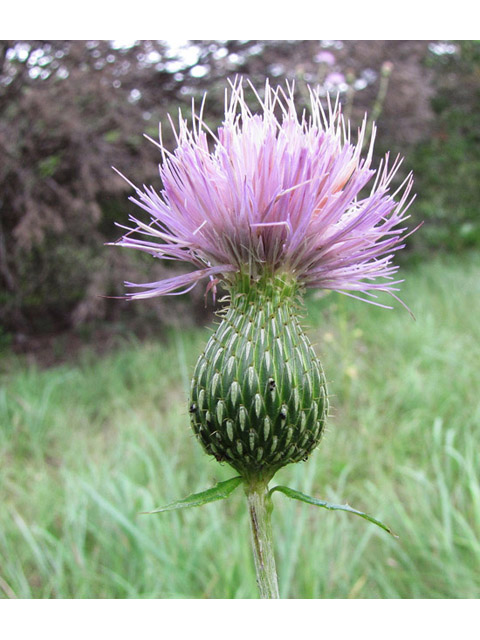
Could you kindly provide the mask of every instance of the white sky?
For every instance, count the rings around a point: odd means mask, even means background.
[[[476,38],[478,29],[471,0],[459,0],[451,5],[428,1],[406,0],[392,5],[379,0],[361,3],[356,0],[345,0],[342,4],[305,0],[297,8],[290,2],[281,3],[277,0],[244,0],[231,4],[221,0],[163,2],[145,0],[140,4],[114,2],[110,0],[85,0],[72,12],[67,10],[64,0],[25,0],[4,3],[0,28],[0,39],[129,39],[133,36],[140,39],[162,39],[174,41],[184,39],[315,39],[424,39],[439,40]]]

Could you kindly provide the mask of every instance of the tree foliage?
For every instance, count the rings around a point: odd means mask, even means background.
[[[124,312],[125,305],[99,296],[122,296],[122,280],[149,280],[163,276],[164,266],[125,251],[114,250],[102,245],[120,235],[113,221],[128,221],[130,186],[111,169],[113,165],[133,182],[151,184],[160,190],[157,166],[160,158],[158,149],[143,138],[143,133],[157,139],[159,121],[163,126],[163,141],[171,149],[176,144],[166,114],[175,115],[180,106],[188,117],[192,99],[199,105],[205,90],[204,120],[214,129],[222,119],[226,80],[239,74],[261,87],[267,77],[274,83],[295,80],[299,103],[305,95],[307,83],[320,86],[324,92],[339,92],[347,114],[358,125],[367,109],[379,120],[382,144],[403,152],[420,149],[414,160],[426,176],[434,165],[443,176],[448,166],[447,154],[470,157],[478,125],[478,47],[474,44],[454,45],[455,54],[433,54],[428,41],[302,41],[196,40],[178,44],[166,41],[0,41],[0,305],[0,327],[25,334],[71,327],[93,319],[118,319]],[[170,300],[166,314],[161,301],[129,306],[128,318],[147,314],[156,320],[167,321],[174,304],[179,306],[173,317],[200,318],[204,307],[203,292],[198,290],[191,300]],[[423,183],[434,200],[439,197],[433,179]],[[473,168],[467,169],[459,156],[468,184],[474,180]],[[440,147],[446,130],[453,147]],[[444,195],[443,206],[447,212],[451,201]],[[435,64],[426,64],[433,56]]]
[[[432,108],[435,115],[431,135],[419,142],[412,151],[410,158],[417,177],[417,191],[421,195],[417,207],[418,213],[426,222],[423,233],[415,239],[415,246],[423,250],[430,248],[456,250],[480,245],[480,219],[478,208],[480,193],[480,41],[463,41],[433,46],[427,62],[435,75],[436,89],[432,102]]]

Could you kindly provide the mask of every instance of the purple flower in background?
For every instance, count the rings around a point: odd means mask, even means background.
[[[335,87],[343,84],[347,81],[345,77],[342,73],[338,72],[333,72],[329,74],[328,75],[325,80],[325,84],[330,87]]]
[[[335,63],[335,57],[333,53],[329,51],[322,51],[314,57],[314,61],[321,64],[325,64],[331,66]]]
[[[210,278],[212,287],[219,280],[230,282],[240,273],[257,280],[265,274],[288,274],[303,286],[335,290],[350,295],[354,292],[374,298],[376,289],[393,294],[399,281],[393,277],[398,268],[391,263],[395,252],[404,246],[406,212],[413,180],[410,174],[392,194],[391,183],[401,163],[398,157],[392,164],[387,155],[376,171],[371,168],[375,127],[363,158],[362,153],[366,132],[366,119],[362,124],[355,144],[351,140],[349,123],[345,122],[338,102],[323,110],[318,93],[310,89],[310,114],[297,115],[292,89],[272,88],[267,82],[264,97],[257,96],[261,112],[252,114],[246,103],[241,82],[234,82],[226,94],[225,120],[215,135],[202,120],[202,112],[194,114],[191,128],[181,117],[176,135],[177,149],[170,154],[159,141],[163,161],[160,168],[163,189],[159,194],[151,187],[136,188],[136,197],[130,198],[150,215],[148,223],[131,216],[132,227],[115,245],[139,249],[159,258],[190,263],[196,268],[189,273],[150,283],[125,285],[142,290],[128,295],[132,299],[187,292],[202,279]]]

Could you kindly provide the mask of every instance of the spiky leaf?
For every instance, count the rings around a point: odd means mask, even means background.
[[[225,481],[220,482],[211,488],[201,492],[192,494],[182,499],[148,512],[142,512],[145,514],[150,514],[199,506],[218,500],[227,498],[239,485],[242,481],[242,477],[238,476]]]
[[[273,495],[273,492],[278,491],[293,499],[331,510],[339,510],[348,512],[359,516],[378,526],[386,531],[394,537],[399,538],[388,526],[369,515],[353,508],[347,504],[343,505],[332,504],[307,495],[297,490],[284,486],[279,485],[272,488],[269,493]]]

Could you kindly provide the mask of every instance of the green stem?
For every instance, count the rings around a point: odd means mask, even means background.
[[[251,536],[257,579],[261,599],[279,599],[279,594],[273,544],[271,521],[271,513],[273,506],[266,483],[245,485],[249,510],[251,530]]]

